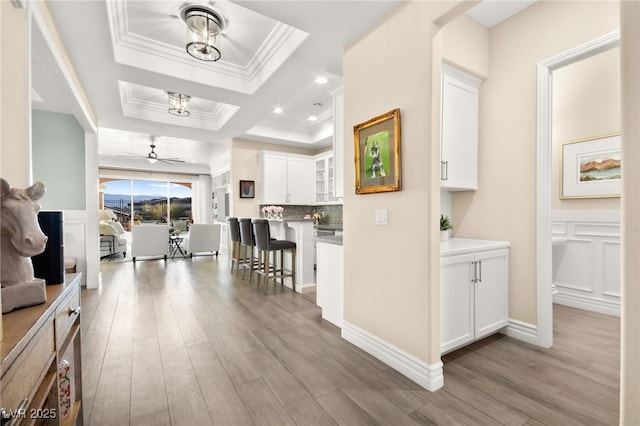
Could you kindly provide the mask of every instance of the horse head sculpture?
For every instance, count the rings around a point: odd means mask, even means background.
[[[48,238],[42,233],[36,216],[41,207],[35,202],[44,195],[45,189],[43,182],[38,182],[25,189],[12,188],[9,182],[4,179],[0,178],[0,198],[1,210],[0,214],[1,268],[0,280],[3,287],[34,280],[34,272],[30,257],[43,252]]]

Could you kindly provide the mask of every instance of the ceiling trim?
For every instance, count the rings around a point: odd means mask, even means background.
[[[85,131],[97,132],[97,119],[86,94],[73,67],[53,22],[52,18],[44,2],[32,2],[30,9],[36,31],[33,31],[32,48],[39,52],[39,58],[47,57],[46,62],[56,65],[48,67],[50,74],[59,84],[61,89],[65,92],[69,107]]]
[[[255,137],[270,141],[277,140],[292,142],[307,145],[311,145],[333,136],[333,121],[329,119],[318,124],[311,129],[305,128],[303,129],[283,128],[276,123],[266,120],[246,131],[246,135]]]
[[[213,105],[213,109],[206,111],[190,108],[191,114],[189,117],[178,117],[168,114],[168,103],[166,92],[160,89],[152,88],[145,86],[135,85],[129,82],[118,81],[122,110],[124,115],[131,118],[135,118],[167,124],[170,124],[212,131],[219,131],[240,108],[238,106],[212,101],[207,102]],[[133,90],[135,86],[151,90],[158,93],[157,100],[143,99],[135,96]],[[193,101],[199,99],[191,97],[191,105],[193,105]]]
[[[181,48],[140,35],[129,30],[125,0],[106,1],[111,41],[114,57],[117,63],[171,76],[189,75],[191,80],[198,83],[246,94],[254,94],[267,80],[293,53],[308,37],[308,33],[280,22],[276,23],[255,54],[245,66],[219,60],[214,67],[209,63],[196,60],[190,56]]]

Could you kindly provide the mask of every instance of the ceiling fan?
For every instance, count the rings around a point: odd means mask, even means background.
[[[174,165],[177,163],[184,163],[185,161],[173,157],[171,158],[166,158],[158,157],[158,155],[155,151],[156,146],[155,143],[155,138],[153,138],[150,145],[151,151],[145,156],[132,153],[128,153],[127,152],[128,156],[132,156],[140,158],[145,158],[150,162],[148,163],[154,164],[159,161],[167,164]]]

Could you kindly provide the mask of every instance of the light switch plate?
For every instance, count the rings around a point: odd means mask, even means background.
[[[375,224],[379,226],[384,226],[388,225],[388,213],[387,209],[376,209],[375,212]]]

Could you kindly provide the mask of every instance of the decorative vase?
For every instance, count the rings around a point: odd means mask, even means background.
[[[441,229],[440,234],[440,239],[441,241],[445,241],[449,240],[450,236],[450,232],[451,231],[447,230],[442,231]]]
[[[71,403],[71,382],[69,376],[70,369],[70,365],[68,361],[63,359],[59,365],[58,374],[59,393],[59,397],[60,417],[64,418],[68,417],[70,413]]]

